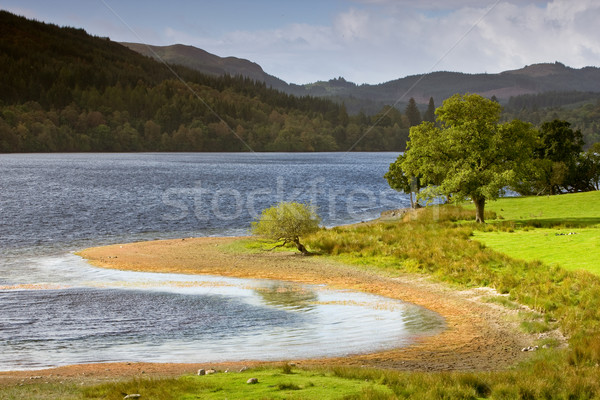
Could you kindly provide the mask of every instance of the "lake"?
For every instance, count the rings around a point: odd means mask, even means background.
[[[200,362],[245,359],[277,359],[347,355],[408,344],[414,335],[437,333],[444,325],[439,315],[403,302],[355,292],[330,290],[324,287],[268,281],[104,270],[90,266],[71,252],[87,247],[113,243],[194,236],[230,236],[247,234],[250,223],[263,209],[279,201],[309,202],[316,207],[326,227],[376,218],[382,210],[409,206],[409,198],[390,189],[383,177],[397,153],[219,154],[182,153],[178,154],[21,154],[0,155],[0,310],[0,370],[27,369],[86,362],[123,361]]]

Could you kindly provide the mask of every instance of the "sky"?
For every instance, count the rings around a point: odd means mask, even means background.
[[[222,57],[231,56],[248,59],[261,65],[266,72],[288,82],[301,84],[341,77],[351,82],[376,84],[412,75],[437,71],[452,71],[470,73],[495,73],[537,63],[558,61],[571,67],[600,66],[600,0],[428,0],[227,0],[166,1],[98,0],[0,0],[0,9],[46,22],[85,29],[88,33],[118,41],[139,42],[156,45],[185,44],[195,46]]]

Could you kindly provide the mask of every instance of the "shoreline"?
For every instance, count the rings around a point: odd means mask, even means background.
[[[484,302],[481,298],[495,294],[491,288],[456,290],[447,285],[432,282],[425,276],[398,274],[391,276],[339,263],[330,259],[298,256],[291,252],[238,253],[228,248],[238,237],[204,237],[151,241],[90,248],[77,253],[94,266],[113,269],[152,272],[217,275],[241,278],[268,279],[310,284],[325,284],[334,289],[350,289],[401,300],[421,306],[438,313],[445,319],[446,329],[435,335],[421,337],[409,346],[373,353],[330,358],[271,361],[239,361],[219,363],[152,363],[136,362],[81,364],[37,370],[0,372],[0,384],[33,383],[38,379],[57,381],[84,379],[92,382],[131,377],[157,376],[176,376],[195,372],[200,368],[231,369],[255,366],[281,365],[283,361],[293,362],[297,365],[311,367],[348,366],[417,371],[478,371],[505,369],[527,358],[528,354],[520,350],[533,344],[538,336],[520,332],[516,315],[519,310],[510,310],[494,304]]]

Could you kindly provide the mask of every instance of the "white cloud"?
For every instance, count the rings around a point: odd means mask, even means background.
[[[306,23],[282,26],[276,29],[249,31],[232,31],[217,38],[169,29],[164,33],[170,41],[191,44],[222,56],[234,55],[256,61],[268,72],[290,82],[301,83],[338,76],[343,76],[358,83],[377,83],[432,70],[451,70],[471,73],[492,72],[520,68],[527,64],[560,61],[571,66],[600,65],[600,33],[595,25],[600,13],[600,4],[593,0],[512,1],[436,0],[423,3],[405,0],[355,0],[348,3],[348,7],[332,17],[329,24],[319,26]],[[430,10],[446,10],[440,14]]]

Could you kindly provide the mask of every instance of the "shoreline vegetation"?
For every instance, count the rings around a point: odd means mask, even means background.
[[[447,329],[436,335],[422,338],[408,347],[371,354],[315,360],[285,360],[281,362],[241,362],[217,364],[178,364],[120,363],[79,365],[38,371],[0,372],[0,386],[15,397],[44,391],[44,398],[94,398],[122,398],[124,392],[154,393],[162,387],[168,395],[153,398],[183,398],[192,390],[208,390],[205,398],[211,398],[208,382],[212,382],[231,398],[290,398],[285,384],[270,394],[247,392],[236,397],[233,380],[236,374],[216,374],[219,378],[193,376],[198,368],[213,368],[220,371],[251,367],[250,371],[279,376],[292,366],[298,382],[291,393],[300,399],[308,394],[315,376],[351,381],[358,380],[374,384],[333,395],[320,394],[326,398],[460,398],[597,398],[600,394],[599,370],[600,356],[600,277],[584,270],[568,271],[559,266],[513,259],[486,247],[475,239],[480,232],[496,232],[501,235],[538,229],[585,228],[600,233],[600,215],[597,211],[597,191],[584,194],[559,196],[564,200],[568,197],[569,209],[552,209],[550,198],[503,199],[490,203],[487,225],[474,224],[475,211],[454,206],[429,207],[407,212],[389,213],[379,220],[322,230],[306,238],[307,247],[320,255],[313,257],[301,257],[288,250],[269,252],[261,251],[265,247],[252,238],[195,238],[125,244],[86,249],[78,253],[96,266],[141,271],[205,274],[326,284],[334,288],[352,289],[404,300],[437,312],[446,319]],[[529,203],[540,209],[533,211]]]

